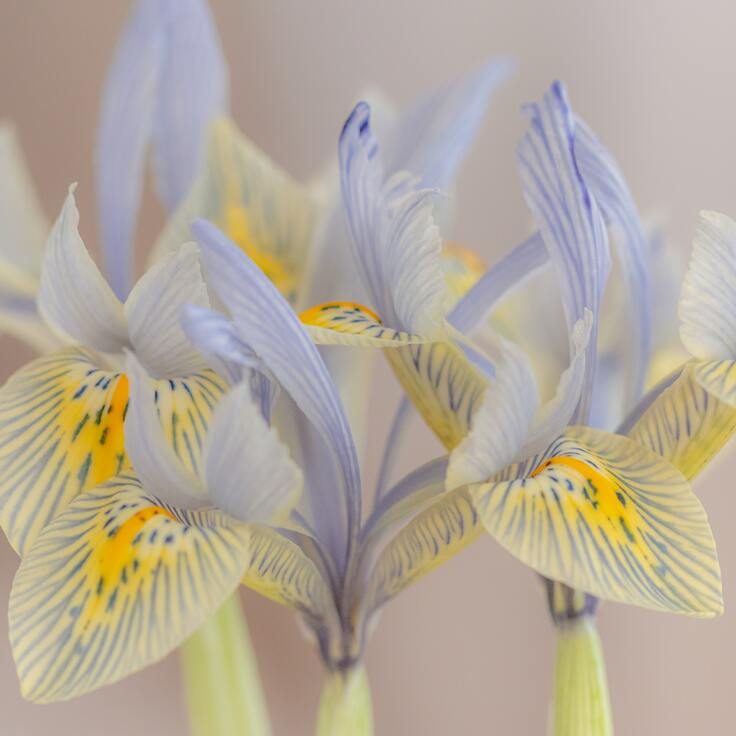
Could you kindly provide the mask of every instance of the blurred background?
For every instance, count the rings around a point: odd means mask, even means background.
[[[732,39],[736,10],[731,2],[680,3],[669,0],[609,3],[558,1],[554,3],[417,0],[366,3],[211,0],[230,68],[233,115],[242,131],[298,178],[310,177],[336,149],[338,132],[357,95],[368,83],[381,87],[395,102],[403,103],[499,54],[516,59],[516,73],[494,99],[486,122],[459,179],[456,226],[449,237],[477,249],[490,259],[522,239],[530,221],[517,184],[513,152],[524,126],[519,105],[540,95],[555,77],[565,81],[572,103],[619,160],[643,214],[663,217],[673,250],[687,256],[698,209],[718,209],[735,216],[736,50]],[[536,736],[545,732],[554,652],[552,631],[537,578],[487,538],[390,603],[369,645],[367,658],[378,735],[491,733]],[[130,3],[125,0],[44,2],[4,0],[0,6],[0,118],[14,122],[48,218],[55,218],[69,183],[77,180],[82,233],[89,247],[98,253],[92,158],[101,87]],[[732,488],[736,453],[731,447],[699,478],[696,488],[708,510],[721,555],[727,611],[719,620],[699,621],[605,604],[600,616],[617,731],[628,736],[735,732],[733,684],[736,679],[736,494]],[[68,703],[35,707],[21,699],[5,633],[0,636],[0,733],[5,736],[176,735],[187,733],[176,655],[116,685]],[[277,734],[311,734],[322,680],[321,663],[300,635],[290,612],[248,592],[242,593]],[[388,397],[372,416],[366,483],[373,481],[385,431],[399,392],[383,368],[378,378]],[[163,221],[157,203],[149,196],[138,233],[139,263]],[[2,381],[32,355],[10,338],[0,338],[0,377]],[[4,611],[17,559],[3,538],[0,542],[0,609]],[[418,425],[409,456],[429,457],[438,449]]]

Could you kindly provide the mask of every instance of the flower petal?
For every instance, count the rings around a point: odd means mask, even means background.
[[[712,459],[736,430],[736,410],[709,393],[696,378],[693,364],[687,364],[681,371],[677,371],[672,378],[664,381],[662,387],[655,387],[641,402],[642,408],[634,410],[632,420],[626,422],[620,431],[642,446],[648,447],[671,463],[689,480],[693,479]]]
[[[215,410],[205,442],[204,457],[206,484],[210,498],[218,507],[237,520],[259,523],[274,523],[285,520],[298,501],[303,483],[301,471],[291,458],[285,445],[281,442],[275,429],[269,426],[254,402],[249,385],[241,384],[229,391]]]
[[[586,355],[584,388],[574,419],[584,423],[587,419],[593,382],[595,374],[599,307],[610,266],[610,257],[603,219],[596,203],[580,174],[575,152],[575,128],[574,119],[562,84],[555,82],[540,103],[527,106],[531,124],[517,150],[517,159],[525,198],[534,216],[558,273],[564,310],[570,333],[575,322],[583,317],[586,308],[593,312],[594,320]]]
[[[624,408],[628,409],[642,394],[650,360],[652,337],[652,298],[649,245],[633,197],[615,160],[590,129],[580,118],[576,118],[574,150],[581,174],[593,197],[599,205],[602,216],[613,231],[613,241],[620,265],[625,297],[625,328],[621,327],[621,314],[616,317],[616,332],[625,336],[625,347],[621,351],[625,364],[625,381]]]
[[[720,574],[714,543],[704,510],[683,476],[671,465],[652,452],[623,437],[580,427],[571,429],[544,454],[529,463],[520,478],[473,486],[469,490],[485,528],[512,554],[544,576],[605,599],[699,616],[714,616],[723,610]]]
[[[79,234],[78,228],[79,216],[74,197],[75,185],[72,185],[49,238],[43,258],[38,303],[41,314],[56,329],[66,336],[86,347],[110,353],[121,351],[128,343],[127,326],[122,306],[90,256]]]
[[[138,359],[144,365],[151,376],[158,378],[172,378],[193,373],[206,368],[206,362],[189,340],[181,325],[181,314],[186,303],[209,308],[209,300],[199,261],[199,250],[195,243],[185,243],[174,253],[168,255],[149,269],[133,288],[125,304],[125,312],[129,326],[130,341]]]
[[[13,127],[7,124],[0,123],[0,221],[2,229],[0,240],[0,292],[10,291],[34,295],[37,286],[44,243],[48,235],[49,227],[41,207]]]
[[[388,325],[402,331],[430,337],[441,333],[446,307],[446,288],[440,262],[442,242],[433,218],[432,191],[418,189],[416,180],[407,174],[396,174],[384,182],[384,171],[378,156],[378,145],[370,129],[370,111],[366,103],[359,103],[346,122],[340,138],[340,162],[342,193],[357,264],[374,305]]]
[[[159,412],[160,395],[153,379],[130,352],[126,358],[125,369],[129,380],[131,404],[125,419],[126,449],[136,474],[147,489],[166,502],[181,508],[191,509],[207,505],[207,496],[202,477],[201,462],[197,462],[196,468],[186,466],[178,456],[175,443],[168,439]],[[207,427],[200,442],[204,444]],[[178,416],[175,411],[171,416]]]
[[[229,120],[219,119],[212,123],[208,131],[205,164],[187,196],[170,220],[154,248],[154,256],[173,250],[190,237],[190,224],[200,217],[216,225],[255,261],[289,301],[295,302],[305,279],[316,222],[320,212],[320,205],[307,189],[294,181],[251,142],[241,134]]]
[[[322,624],[335,614],[332,595],[324,577],[310,557],[294,542],[273,528],[257,525],[251,525],[250,561],[242,583],[260,594],[276,602],[289,607],[304,615],[309,623]]]
[[[554,397],[544,404],[541,411],[535,418],[521,450],[517,456],[518,459],[525,458],[545,450],[553,440],[557,438],[570,423],[580,396],[585,374],[585,359],[593,320],[592,313],[586,309],[583,317],[574,325],[570,342],[573,350],[568,368],[562,373]]]
[[[367,610],[375,610],[410,584],[434,569],[461,551],[480,536],[483,528],[464,487],[448,494],[420,514],[405,526],[385,548],[374,565],[369,581],[366,602]]]
[[[207,2],[203,0],[169,0],[162,8],[158,22],[159,28],[166,45],[161,61],[156,113],[153,123],[153,158],[157,189],[166,207],[172,211],[186,195],[202,163],[207,128],[211,121],[225,113],[228,107],[228,70],[212,15]]]
[[[471,483],[485,482],[511,462],[521,449],[529,432],[539,402],[532,368],[525,356],[509,342],[497,337],[495,348],[496,379],[491,382],[484,395],[482,403],[473,415],[470,431],[451,453],[447,475],[447,489],[452,490]]]
[[[681,339],[687,349],[693,356],[702,360],[736,360],[736,223],[725,215],[715,212],[702,211],[700,215],[690,263],[683,286],[679,307]]]
[[[484,118],[492,95],[511,72],[511,64],[505,59],[496,59],[473,71],[466,76],[433,92],[419,100],[405,112],[387,138],[386,159],[388,172],[404,170],[419,174],[422,186],[446,190],[452,184],[456,171],[474,140]]]
[[[238,585],[249,562],[247,526],[234,523],[214,510],[187,513],[172,508],[144,490],[132,476],[121,476],[75,499],[42,533],[23,560],[12,587],[9,612],[11,644],[24,696],[39,703],[71,698],[117,680],[162,658],[177,646],[212,614]]]
[[[168,209],[175,207],[190,187],[201,161],[206,126],[212,118],[221,114],[227,106],[227,71],[209,9],[203,0],[139,0],[121,37],[104,89],[97,149],[98,200],[107,267],[115,291],[122,300],[127,294],[132,274],[132,243],[142,187],[145,157],[148,145],[152,142],[157,189]]]
[[[698,383],[717,399],[736,409],[736,360],[723,360],[721,361],[708,361],[696,364],[693,368],[693,372]]]
[[[307,327],[308,333],[318,345],[339,345],[361,347],[397,347],[411,343],[427,342],[427,338],[422,337],[384,326],[379,317],[368,308],[352,302],[330,302],[314,306],[300,313],[299,318]]]
[[[512,289],[534,274],[548,262],[549,256],[546,245],[539,233],[535,233],[517,246],[496,264],[487,270],[478,280],[459,300],[448,315],[448,321],[460,331],[467,334],[486,321],[492,310],[506,295]]]
[[[488,378],[466,356],[458,346],[450,342],[433,342],[426,344],[411,345],[387,351],[386,356],[402,386],[425,421],[446,447],[451,450],[464,438],[468,431],[474,413],[481,404],[484,393],[488,385]]]
[[[10,543],[20,556],[24,556],[42,530],[79,494],[105,481],[128,465],[124,451],[123,422],[128,402],[128,382],[119,372],[105,369],[97,355],[87,351],[71,348],[37,359],[14,374],[0,390],[0,523]]]
[[[199,220],[192,228],[203,250],[203,259],[209,282],[230,311],[241,338],[251,346],[318,431],[330,450],[340,472],[341,494],[336,500],[335,508],[345,507],[345,518],[339,511],[335,518],[348,520],[342,535],[349,546],[357,530],[360,518],[361,485],[357,454],[347,419],[333,382],[315,346],[289,305],[255,263],[213,226]],[[330,493],[331,489],[321,489],[320,494]]]

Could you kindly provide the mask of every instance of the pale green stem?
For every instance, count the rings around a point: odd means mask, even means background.
[[[271,728],[265,699],[245,618],[236,592],[182,647],[182,662],[187,705],[189,712],[192,736],[270,736]]]
[[[372,702],[369,684],[365,671],[361,666],[347,673],[336,673],[329,675],[322,692],[319,709],[316,736],[373,736],[373,719]]]
[[[553,736],[613,736],[613,726],[602,647],[593,617],[583,616],[578,619],[558,628],[558,633],[552,717],[553,721]]]

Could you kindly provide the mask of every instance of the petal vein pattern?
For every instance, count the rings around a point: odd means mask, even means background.
[[[183,513],[147,494],[132,476],[121,476],[75,499],[42,533],[22,562],[12,588],[9,613],[11,645],[24,695],[37,702],[67,699],[112,682],[162,658],[212,614],[239,584],[248,562],[248,530],[214,510]]]
[[[605,599],[698,616],[713,616],[723,611],[720,573],[712,535],[703,508],[684,477],[675,468],[650,451],[620,436],[579,427],[569,429],[544,455],[530,461],[508,480],[472,486],[470,492],[486,528],[504,547],[543,575]]]

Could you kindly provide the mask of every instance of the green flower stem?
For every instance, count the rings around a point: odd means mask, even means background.
[[[271,728],[265,699],[245,618],[237,592],[181,647],[186,700],[189,712],[192,736],[270,736]]]
[[[602,647],[593,616],[585,615],[558,628],[558,633],[553,703],[553,736],[613,736],[613,726]]]
[[[364,668],[359,667],[347,673],[337,673],[331,674],[325,684],[320,701],[316,736],[373,736],[373,723],[372,700],[368,681]]]

